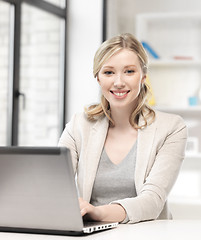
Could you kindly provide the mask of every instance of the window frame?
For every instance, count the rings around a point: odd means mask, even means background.
[[[57,6],[51,3],[41,0],[0,0],[11,4],[11,13],[10,22],[11,20],[10,29],[10,38],[9,75],[9,79],[8,110],[8,114],[7,137],[7,146],[13,146],[18,145],[19,125],[19,104],[20,96],[23,96],[19,89],[20,85],[20,54],[21,32],[21,20],[22,12],[21,14],[22,4],[25,3],[31,5],[39,9],[51,14],[55,15],[60,18],[64,20],[63,31],[62,29],[63,41],[63,55],[61,61],[61,76],[59,90],[60,88],[59,111],[60,133],[62,132],[67,118],[66,113],[66,109],[67,101],[66,103],[67,71],[66,69],[67,65],[67,5],[69,1],[65,0],[65,7],[63,8]]]

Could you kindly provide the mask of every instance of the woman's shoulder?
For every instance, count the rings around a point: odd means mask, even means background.
[[[154,123],[158,126],[158,125],[167,126],[178,126],[183,127],[181,126],[185,127],[186,125],[184,120],[180,115],[176,114],[170,113],[160,111],[156,110],[158,111],[155,111],[155,119]]]
[[[86,121],[87,119],[86,114],[83,112],[77,112],[73,114],[70,120],[70,122],[81,121]]]
[[[106,121],[106,117],[99,117],[93,120],[90,120],[85,112],[78,112],[74,114],[71,119],[69,123],[70,124],[74,124],[72,125],[80,126],[78,125],[85,127],[92,127],[99,123]]]
[[[167,120],[171,119],[174,120],[178,120],[183,121],[183,119],[180,115],[172,113],[166,112],[155,110],[155,115],[157,120],[163,120],[167,119]]]

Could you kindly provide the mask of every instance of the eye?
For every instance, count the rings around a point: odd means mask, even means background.
[[[125,71],[125,73],[130,74],[134,73],[135,71],[131,69],[129,69]]]
[[[105,71],[104,74],[107,75],[111,75],[115,73],[111,71],[110,71]]]

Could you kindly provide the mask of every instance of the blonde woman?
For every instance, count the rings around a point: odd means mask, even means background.
[[[140,42],[132,34],[122,34],[104,42],[97,51],[94,58],[94,76],[100,86],[102,95],[100,104],[89,106],[82,114],[75,114],[67,125],[59,141],[59,145],[69,148],[71,152],[74,170],[77,177],[77,185],[80,196],[79,201],[82,216],[91,220],[104,221],[117,221],[121,223],[134,223],[147,220],[160,219],[171,219],[171,214],[168,209],[167,200],[168,195],[177,177],[183,160],[187,135],[186,126],[180,116],[155,111],[147,105],[148,86],[146,84],[147,67],[148,63],[147,55]]]

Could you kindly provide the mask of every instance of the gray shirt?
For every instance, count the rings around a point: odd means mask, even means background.
[[[127,198],[135,197],[137,195],[135,186],[134,177],[136,157],[137,143],[136,142],[125,158],[118,164],[114,164],[109,158],[106,153],[105,149],[103,149],[98,168],[94,184],[90,203],[96,206],[107,204],[113,201],[122,199]]]

